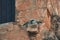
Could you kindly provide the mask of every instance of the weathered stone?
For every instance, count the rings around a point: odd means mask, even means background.
[[[6,23],[6,24],[2,24],[2,25],[0,25],[0,40],[30,40],[31,39],[31,40],[58,40],[59,39],[60,40],[59,38],[60,38],[60,18],[57,16],[55,18],[50,17],[52,16],[52,13],[54,15],[56,14],[56,15],[59,15],[60,16],[60,1],[59,0],[16,0],[16,3],[15,6],[16,6],[16,22],[13,23]],[[38,30],[39,32],[35,36],[31,36],[31,38],[29,36],[26,30],[25,30],[25,27],[22,26],[23,28],[21,28],[21,25],[22,25],[28,21],[32,19],[36,19],[36,20],[42,21],[42,24],[41,25],[39,25],[39,30]],[[51,31],[49,31],[50,29]],[[51,23],[51,22],[53,22]],[[51,24],[52,24],[52,25]]]

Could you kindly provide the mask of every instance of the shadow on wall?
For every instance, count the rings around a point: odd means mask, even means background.
[[[0,0],[0,24],[10,22],[14,22],[15,20],[15,0]]]

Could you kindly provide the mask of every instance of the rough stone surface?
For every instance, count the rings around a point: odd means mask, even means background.
[[[28,36],[26,35],[28,35],[24,30],[20,29],[17,25],[12,25],[14,24],[10,23],[8,25],[0,27],[0,40],[29,40]]]
[[[60,14],[60,1],[58,0],[16,0],[16,6],[15,4],[16,10],[16,22],[12,23],[1,24],[0,27],[0,40],[60,40],[60,16],[59,18]],[[38,34],[35,35],[30,37],[28,34],[28,32],[24,29],[26,28],[21,28],[21,24],[22,25],[28,21],[32,19],[35,19],[41,21],[42,23],[43,24],[39,25],[39,30]],[[58,27],[56,30],[56,26],[58,25]],[[56,18],[54,15],[58,15],[57,16]],[[53,16],[54,16],[55,17],[51,17]],[[52,18],[53,18],[53,19],[52,20]]]

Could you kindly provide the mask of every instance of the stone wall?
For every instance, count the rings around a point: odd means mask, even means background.
[[[50,34],[52,38],[53,36],[53,40],[58,40],[56,36],[54,39],[55,33],[49,29],[51,29],[51,15],[56,13],[56,15],[60,15],[60,11],[59,13],[60,7],[59,9],[60,5],[60,1],[58,0],[16,0],[16,6],[15,4],[16,9],[16,13],[15,18],[16,16],[16,22],[12,23],[13,22],[9,23],[0,25],[0,40],[30,40],[30,39],[27,32],[25,31],[27,30],[22,29],[20,25],[22,25],[28,21],[32,19],[35,19],[43,22],[44,23],[40,26],[39,27],[39,31],[37,35],[34,37],[36,38],[32,37],[34,40],[45,40],[43,39],[47,37],[45,36],[49,36],[47,35],[48,33],[50,37]],[[47,40],[47,39],[46,38],[46,40]]]

